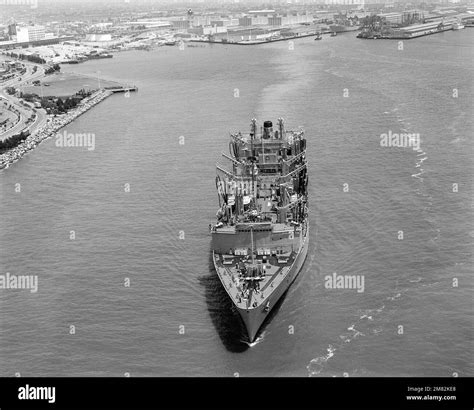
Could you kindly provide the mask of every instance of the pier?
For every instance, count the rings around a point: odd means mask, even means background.
[[[228,40],[225,38],[218,40],[220,41],[214,40],[190,39],[190,42],[195,42],[215,44],[232,45],[238,45],[242,46],[257,45],[266,44],[276,42],[285,41],[289,41],[295,39],[310,37],[315,37],[321,34],[330,34],[331,31],[326,30],[319,32],[313,32],[300,34],[289,36],[283,36],[276,38],[272,38],[270,37],[263,39],[233,41]]]
[[[104,89],[113,93],[119,93],[134,92],[138,92],[138,87],[134,86],[124,86],[122,87],[105,87]]]
[[[407,25],[403,27],[379,27],[377,30],[372,27],[364,27],[361,32],[357,35],[357,38],[368,39],[379,39],[406,40],[444,32],[454,30],[454,31],[462,29],[465,27],[472,27],[473,23],[473,16],[461,14],[460,15],[444,18],[436,17],[422,23]]]

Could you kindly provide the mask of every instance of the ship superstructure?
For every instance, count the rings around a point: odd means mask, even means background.
[[[284,120],[279,118],[275,130],[271,121],[265,121],[260,128],[254,118],[251,122],[250,133],[246,135],[240,133],[230,134],[229,155],[221,154],[230,162],[228,167],[217,165],[216,187],[218,192],[219,208],[216,215],[218,221],[210,227],[214,265],[222,284],[244,321],[250,341],[254,340],[260,327],[268,314],[299,273],[306,257],[308,246],[308,227],[307,191],[308,177],[306,155],[306,141],[303,130],[290,131],[285,129]]]

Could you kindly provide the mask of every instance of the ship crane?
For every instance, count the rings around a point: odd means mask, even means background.
[[[283,209],[291,209],[293,208],[300,203],[305,201],[306,200],[305,196],[300,196],[297,200],[286,205],[281,207],[277,207],[278,210]]]
[[[222,156],[227,159],[231,161],[235,164],[240,165],[244,165],[244,164],[236,159],[231,157],[224,153],[222,153]]]
[[[280,179],[285,179],[296,174],[297,174],[305,168],[306,168],[307,164],[305,163],[301,165],[301,166],[287,174],[283,176],[278,176],[277,179],[282,180]]]
[[[289,165],[305,155],[306,154],[306,150],[303,150],[302,152],[292,158],[288,160],[282,160],[288,165]]]

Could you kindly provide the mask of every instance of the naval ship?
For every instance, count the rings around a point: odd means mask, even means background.
[[[216,224],[210,224],[209,228],[212,238],[212,256],[215,268],[222,284],[244,322],[250,342],[254,341],[263,322],[277,302],[296,278],[304,263],[308,251],[309,233],[307,199],[308,175],[306,157],[306,140],[302,129],[292,131],[286,130],[283,119],[279,118],[274,130],[272,121],[264,121],[263,126],[258,126],[256,118],[251,120],[250,134],[235,133],[230,135],[229,154],[221,154],[229,161],[226,167],[217,163],[216,185],[219,202]]]

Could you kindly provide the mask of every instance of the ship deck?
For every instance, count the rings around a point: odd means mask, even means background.
[[[285,233],[295,230],[294,226],[286,223],[272,223],[272,233]],[[236,225],[223,224],[225,225],[214,227],[214,232],[218,233],[227,234],[234,234],[238,232]],[[254,222],[248,222],[248,227],[252,226],[254,229],[254,231],[258,231],[259,225],[268,226],[269,222],[256,223]],[[238,224],[242,227],[247,223],[243,222]]]
[[[259,290],[253,290],[245,291],[243,285],[245,281],[241,278],[238,269],[239,262],[249,262],[249,256],[245,256],[214,253],[214,264],[221,280],[226,290],[231,297],[234,303],[238,308],[247,309],[256,308],[273,292],[284,279],[286,275],[293,263],[297,254],[296,252],[288,252],[284,254],[259,255],[255,257],[255,261],[261,261],[265,268],[265,274],[263,278],[259,283],[260,287]]]

